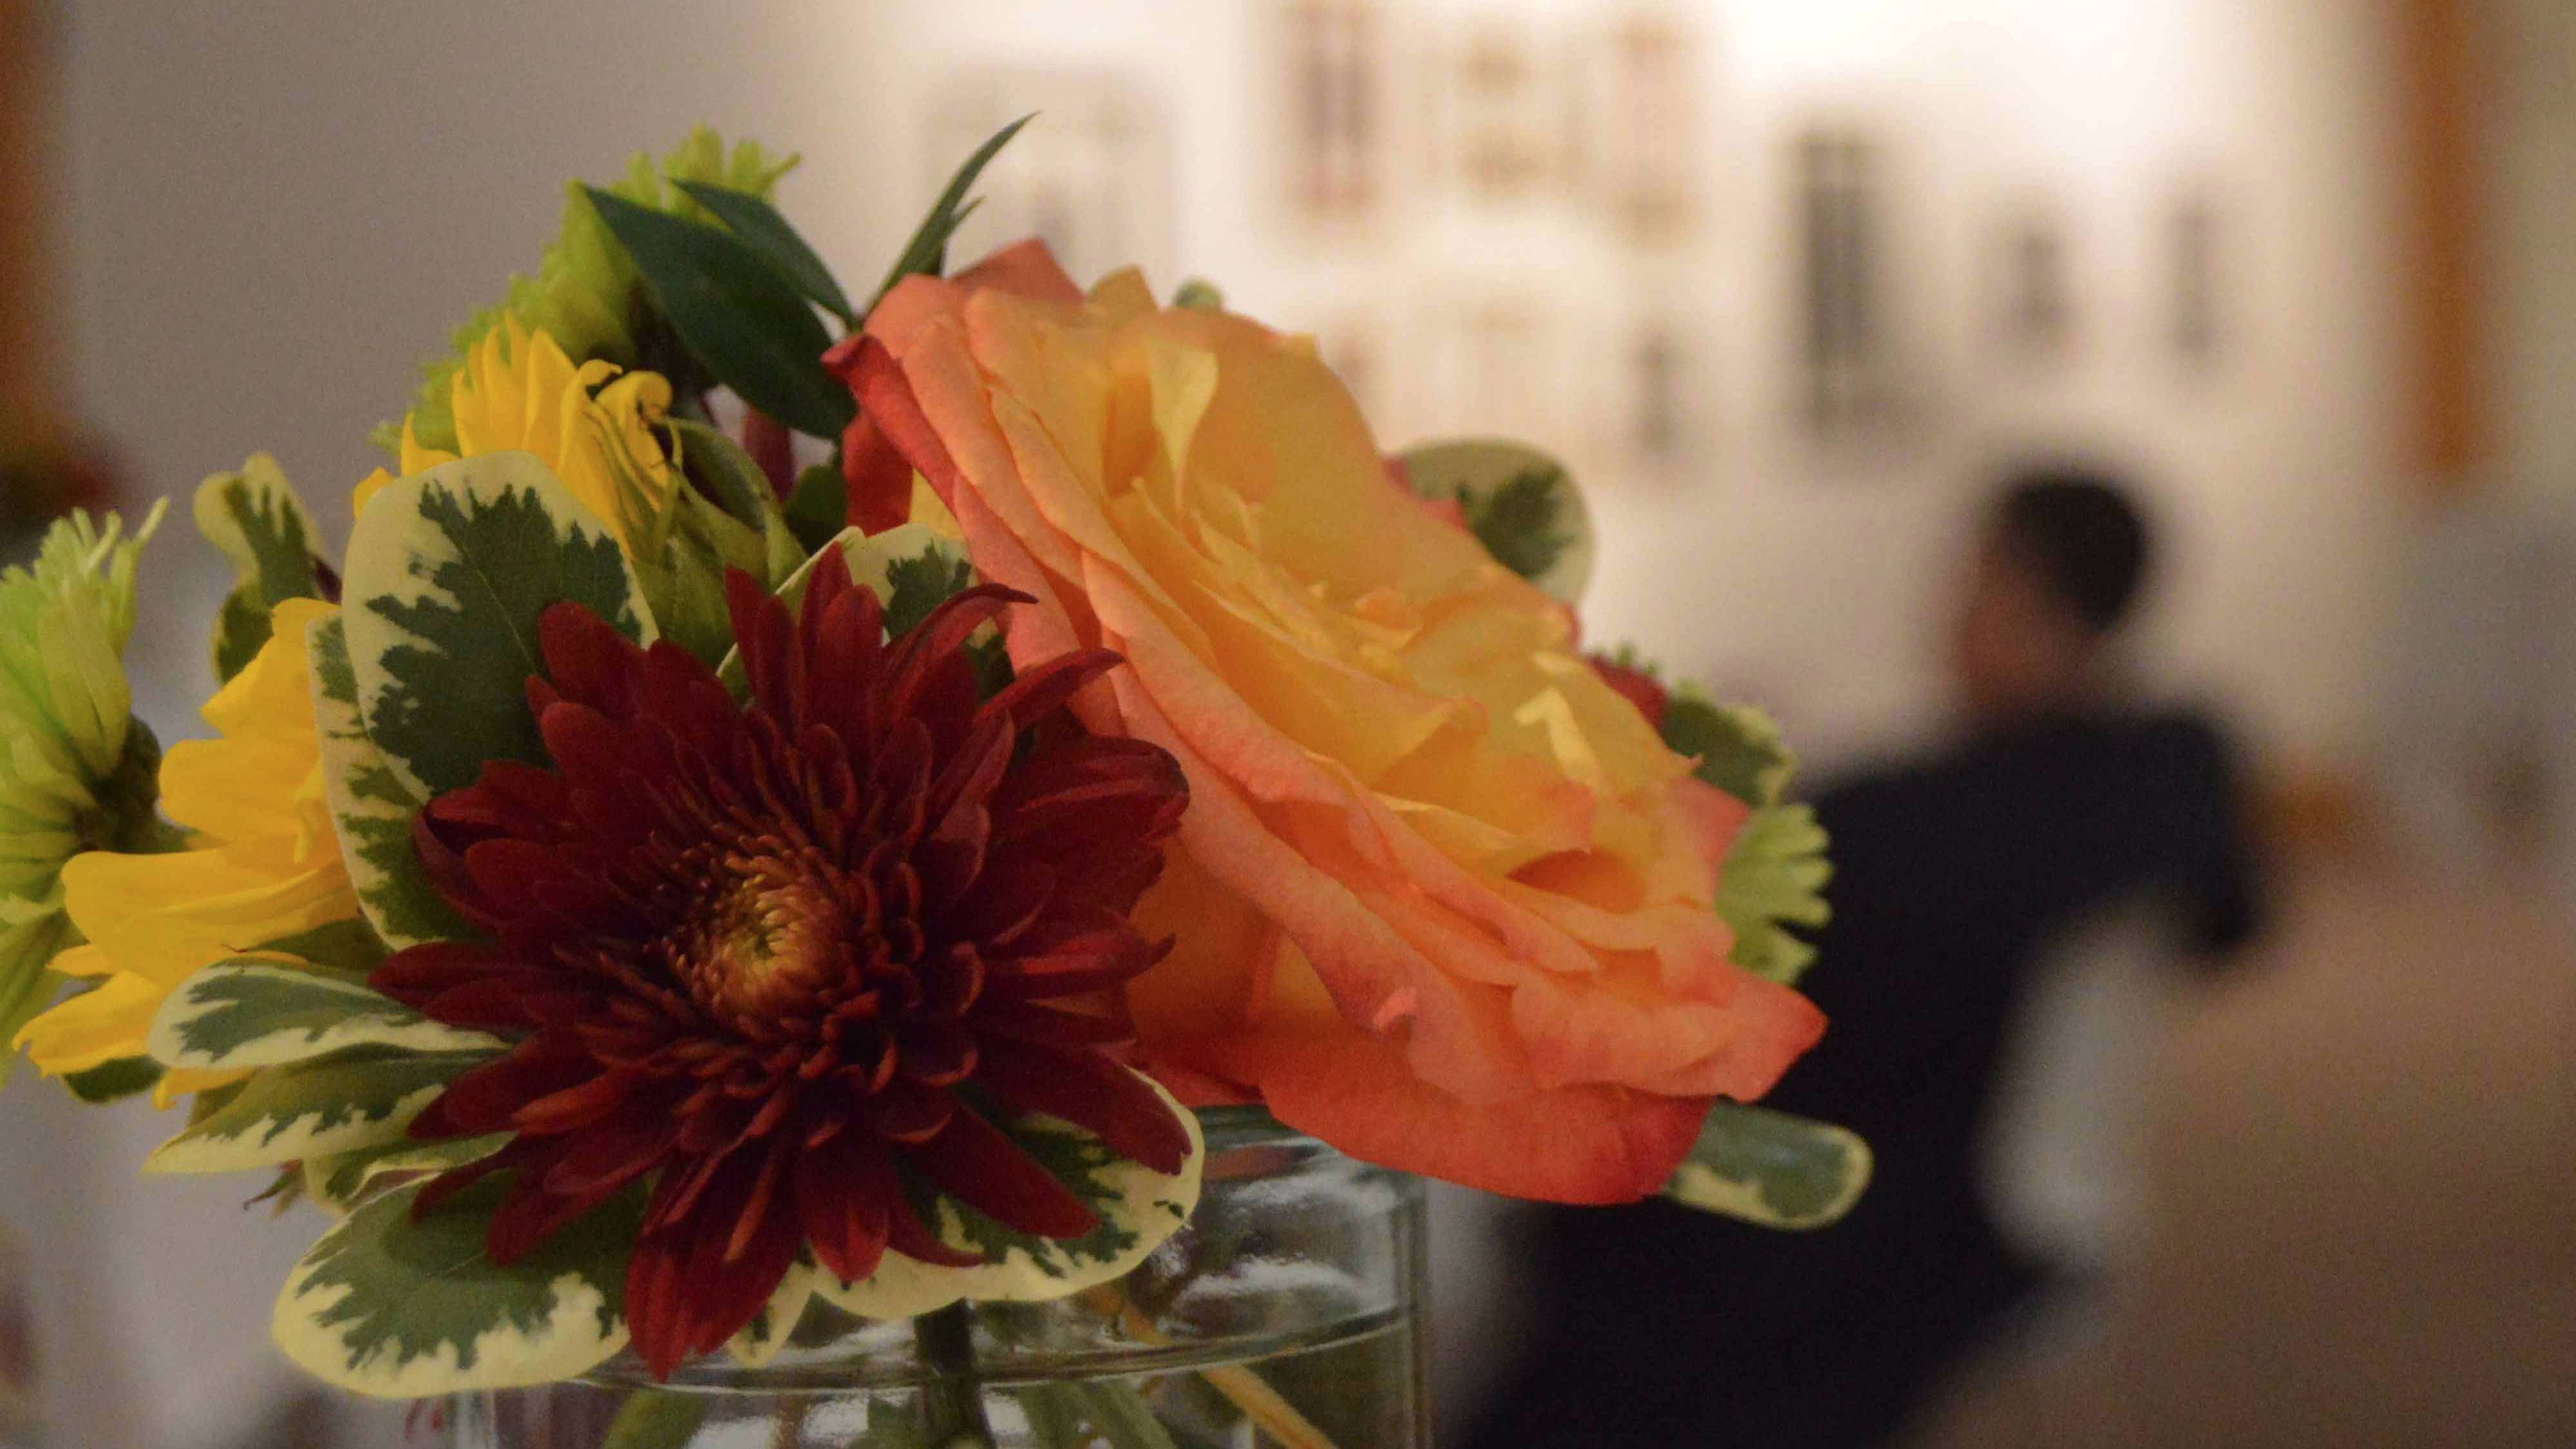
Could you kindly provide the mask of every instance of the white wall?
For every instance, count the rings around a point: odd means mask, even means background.
[[[1597,637],[1636,637],[1681,670],[1769,697],[1820,755],[1919,725],[1928,717],[1927,614],[1984,444],[2028,432],[2113,438],[2153,470],[2184,561],[2155,632],[2155,673],[2222,689],[2277,756],[2338,757],[2356,740],[2372,618],[2407,496],[2395,459],[2386,57],[2375,7],[2352,0],[1725,0],[1707,5],[1709,230],[1699,251],[1640,272],[1543,204],[1493,222],[1440,204],[1346,256],[1283,233],[1265,178],[1267,10],[1244,0],[1063,4],[1024,0],[733,0],[733,4],[71,0],[57,227],[75,396],[153,490],[178,489],[263,447],[326,503],[373,463],[362,434],[402,405],[414,360],[538,251],[568,176],[600,176],[701,118],[807,152],[788,205],[849,276],[880,267],[948,161],[919,154],[930,85],[953,64],[1081,59],[1133,73],[1163,92],[1176,143],[1176,271],[1219,278],[1237,304],[1287,326],[1313,325],[1355,305],[1403,311],[1434,271],[1549,277],[1574,331],[1642,304],[1701,308],[1714,339],[1713,453],[1701,478],[1600,488],[1608,569],[1591,611]],[[166,1124],[128,1110],[104,1138],[67,1112],[32,1110],[25,1080],[0,1105],[0,1152],[60,1170],[11,1175],[0,1212],[39,1233],[64,1442],[148,1446],[212,1442],[276,1391],[264,1313],[283,1268],[316,1226],[232,1214],[242,1183],[132,1183],[128,1165]],[[1923,300],[1920,363],[1939,424],[1861,466],[1821,466],[1780,418],[1789,240],[1779,164],[1788,129],[1818,105],[1881,115],[1902,135],[1908,282]],[[2036,185],[2066,198],[2093,291],[2083,372],[2047,390],[2003,388],[1976,345],[1968,285],[1991,202]],[[2149,236],[2164,187],[2190,170],[2218,176],[2238,210],[2245,348],[2215,388],[2196,396],[2157,361]],[[193,628],[150,638],[146,709],[179,726],[206,684]],[[205,571],[156,573],[147,618],[202,618],[218,582]],[[1543,27],[1592,24],[1606,5],[1491,0]],[[1422,0],[1407,34],[1434,40],[1466,0]],[[1579,427],[1557,441],[1581,463],[1600,450]],[[192,552],[175,537],[157,555],[165,572]]]
[[[912,146],[938,80],[959,64],[1058,62],[1118,70],[1164,93],[1178,136],[1177,271],[1220,279],[1234,304],[1285,325],[1327,327],[1356,308],[1418,324],[1426,299],[1536,278],[1564,323],[1562,381],[1579,398],[1622,320],[1641,307],[1685,307],[1711,337],[1712,447],[1687,480],[1624,479],[1578,404],[1535,427],[1592,478],[1609,561],[1591,602],[1596,635],[1636,638],[1676,668],[1770,700],[1820,758],[1921,728],[1934,714],[1937,597],[1989,450],[2018,441],[2098,443],[2152,478],[2177,565],[2149,633],[2148,672],[2164,686],[2222,696],[2266,753],[2300,765],[2356,753],[2370,638],[2410,491],[2397,463],[2389,61],[2377,8],[2345,0],[1943,0],[1817,0],[1792,6],[1739,0],[1674,10],[1700,17],[1708,96],[1702,239],[1679,255],[1641,260],[1580,225],[1579,208],[1547,200],[1479,211],[1399,173],[1398,224],[1338,246],[1292,224],[1265,170],[1279,123],[1268,8],[1171,0],[1080,7],[992,0],[882,0],[870,22],[918,59],[859,97],[867,133],[893,141],[897,177],[935,170]],[[1912,353],[1928,425],[1879,450],[1821,455],[1788,419],[1782,379],[1794,304],[1785,140],[1812,115],[1869,117],[1897,138],[1900,275],[1918,325]],[[1985,348],[1975,280],[1998,207],[2035,190],[2056,194],[2072,221],[2085,311],[2078,365],[2058,380],[2019,379]],[[2159,350],[2161,206],[2195,176],[2219,186],[2234,254],[2236,348],[2212,381],[2193,383]],[[1424,0],[1391,6],[1397,52],[1418,62],[1455,38],[1462,16],[1516,15],[1532,36],[1577,38],[1625,11],[1588,0]],[[1392,437],[1443,423],[1398,395],[1380,415]],[[907,218],[876,212],[859,233],[881,252]],[[1417,82],[1398,84],[1395,124],[1419,124]]]

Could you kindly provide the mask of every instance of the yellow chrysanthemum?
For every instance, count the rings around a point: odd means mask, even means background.
[[[673,391],[665,377],[647,371],[624,372],[604,360],[575,365],[554,338],[507,316],[471,350],[452,384],[451,405],[459,452],[425,446],[407,418],[401,446],[401,477],[456,459],[506,451],[527,451],[539,457],[593,513],[612,527],[631,556],[646,548],[664,517],[676,486],[672,467],[652,427],[669,409]],[[397,475],[380,468],[357,486],[353,505],[359,510]]]
[[[17,1037],[39,1069],[57,1076],[144,1054],[151,1018],[169,992],[196,970],[241,951],[356,917],[359,911],[324,795],[305,633],[333,607],[313,600],[291,600],[277,606],[274,635],[249,666],[206,704],[203,714],[221,738],[173,745],[161,769],[162,806],[168,816],[190,831],[190,849],[170,854],[84,853],[62,870],[67,911],[89,943],[55,959],[58,972],[102,980],[97,989],[71,998],[31,1022]],[[163,1103],[240,1074],[172,1072],[159,1085]]]

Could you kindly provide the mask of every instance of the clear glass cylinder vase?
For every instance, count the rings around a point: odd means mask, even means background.
[[[1425,1207],[1418,1180],[1357,1162],[1250,1112],[1220,1109],[1201,1114],[1209,1145],[1203,1197],[1189,1224],[1124,1278],[1059,1301],[1035,1304],[978,1303],[922,1321],[856,1320],[818,1301],[778,1359],[757,1369],[719,1359],[700,1362],[657,1384],[628,1356],[581,1380],[529,1389],[456,1396],[438,1407],[435,1440],[453,1449],[951,1449],[959,1444],[1009,1449],[1415,1449],[1430,1443],[1424,1368]]]

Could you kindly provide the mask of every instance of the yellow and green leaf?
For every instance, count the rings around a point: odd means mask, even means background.
[[[1873,1157],[1866,1143],[1849,1129],[1722,1100],[1716,1102],[1697,1142],[1664,1189],[1665,1195],[1686,1205],[1774,1229],[1811,1230],[1838,1222],[1858,1201],[1871,1177]]]
[[[328,1384],[368,1396],[401,1399],[544,1384],[581,1375],[615,1355],[629,1340],[622,1313],[622,1289],[629,1252],[640,1231],[640,1194],[625,1195],[550,1238],[507,1268],[490,1260],[484,1231],[505,1183],[496,1179],[472,1187],[415,1219],[416,1185],[388,1191],[336,1223],[293,1270],[275,1308],[273,1335],[289,1359]]]
[[[145,1162],[147,1172],[210,1173],[285,1166],[311,1157],[338,1154],[402,1140],[411,1122],[458,1075],[490,1057],[488,1053],[427,1054],[364,1046],[321,1059],[268,1068],[251,1077],[228,1102],[155,1150]]]
[[[287,598],[320,597],[319,582],[324,567],[318,529],[273,457],[261,452],[248,458],[239,472],[213,474],[201,483],[193,499],[193,518],[200,533],[235,566],[236,584],[219,608],[213,642],[213,662],[218,679],[228,681],[243,669],[271,637],[271,611]]]
[[[256,1068],[308,1061],[361,1045],[427,1053],[496,1052],[505,1044],[495,1038],[437,1022],[363,985],[291,967],[245,959],[210,966],[195,973],[167,997],[153,1019],[147,1047],[167,1067],[203,1070]]]
[[[525,684],[544,669],[537,643],[537,622],[548,607],[565,600],[586,606],[633,640],[656,637],[651,613],[615,539],[532,454],[498,453],[447,463],[387,486],[361,515],[351,540],[342,619],[366,732],[410,793],[421,799],[471,783],[489,760],[546,761],[543,743],[526,703]]]
[[[301,1164],[305,1195],[330,1212],[344,1213],[354,1209],[373,1189],[390,1177],[430,1175],[475,1162],[500,1150],[512,1139],[507,1132],[478,1137],[422,1142],[406,1138],[346,1152],[305,1158]]]
[[[1595,542],[1590,514],[1578,487],[1560,461],[1525,445],[1495,439],[1469,439],[1426,444],[1405,450],[1399,458],[1406,481],[1422,499],[1458,505],[1464,522],[1495,560],[1568,606],[1579,603],[1594,566]]]
[[[398,948],[430,941],[466,938],[475,934],[430,882],[417,859],[411,829],[422,802],[367,735],[357,703],[357,683],[347,646],[342,615],[314,623],[307,638],[316,703],[323,786],[350,879],[367,922],[386,945]]]
[[[989,1259],[974,1267],[938,1267],[889,1251],[875,1275],[857,1284],[842,1284],[825,1272],[813,1284],[814,1293],[851,1314],[874,1319],[910,1318],[964,1299],[1033,1302],[1058,1299],[1124,1275],[1186,1223],[1199,1198],[1205,1150],[1197,1119],[1163,1092],[1164,1099],[1189,1127],[1191,1149],[1180,1170],[1167,1176],[1115,1153],[1090,1132],[1052,1118],[1031,1116],[1000,1124],[1017,1144],[1083,1200],[1100,1219],[1099,1228],[1083,1238],[1059,1241],[1018,1233],[949,1197],[921,1188],[915,1208],[942,1242]]]
[[[841,549],[854,582],[873,591],[885,607],[889,633],[900,636],[971,578],[971,568],[961,543],[921,524],[907,523],[871,536],[856,528],[845,529],[827,545]],[[780,582],[774,593],[793,612],[801,607],[815,563],[822,557],[820,550]],[[717,672],[727,687],[739,693],[746,685],[737,649],[726,654]]]

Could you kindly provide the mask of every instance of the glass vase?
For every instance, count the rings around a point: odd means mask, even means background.
[[[1124,1278],[1052,1303],[972,1303],[915,1321],[857,1320],[817,1300],[779,1358],[759,1369],[710,1358],[656,1384],[629,1355],[578,1382],[452,1397],[421,1422],[428,1440],[457,1449],[1128,1449],[1416,1449],[1429,1443],[1423,1352],[1425,1225],[1422,1185],[1406,1175],[1354,1162],[1319,1142],[1286,1131],[1256,1111],[1217,1109],[1201,1114],[1209,1147],[1202,1200],[1190,1223]]]

